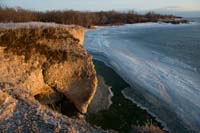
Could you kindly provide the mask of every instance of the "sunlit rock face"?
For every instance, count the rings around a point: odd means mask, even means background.
[[[54,104],[61,99],[62,95],[68,99],[72,103],[73,103],[77,110],[82,113],[86,113],[89,105],[96,91],[97,82],[96,73],[93,65],[91,56],[87,54],[87,53],[83,47],[84,32],[84,28],[77,26],[69,26],[47,23],[40,23],[33,22],[29,23],[21,23],[17,24],[13,23],[5,24],[0,24],[0,82],[4,84],[8,84],[17,89],[16,94],[21,96],[31,97],[34,99],[32,103],[37,102],[34,98],[35,96],[41,103],[48,104]],[[26,100],[26,98],[24,97],[19,100]],[[7,92],[4,86],[4,92]],[[8,94],[12,97],[12,93]]]

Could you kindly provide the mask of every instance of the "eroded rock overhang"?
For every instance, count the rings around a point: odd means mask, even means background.
[[[80,113],[86,113],[89,105],[96,91],[97,83],[96,73],[94,67],[91,56],[86,51],[83,46],[84,36],[84,28],[77,26],[69,26],[50,23],[30,22],[28,23],[22,23],[14,24],[16,23],[0,24],[0,82],[5,84],[10,84],[19,90],[14,92],[20,95],[25,95],[29,97],[36,97],[41,102],[45,104],[53,104],[60,100],[61,94],[72,102]]]

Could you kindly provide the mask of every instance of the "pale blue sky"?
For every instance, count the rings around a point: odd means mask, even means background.
[[[17,6],[28,9],[39,10],[45,11],[46,10],[58,9],[60,10],[64,9],[85,10],[92,10],[90,11],[97,10],[112,10],[112,9],[116,10],[135,9],[136,11],[147,10],[152,10],[156,9],[163,10],[161,9],[174,10],[195,11],[200,11],[200,0],[0,0],[0,4],[2,5],[9,6]]]

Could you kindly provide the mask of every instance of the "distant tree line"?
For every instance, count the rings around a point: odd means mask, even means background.
[[[133,11],[129,11],[125,13],[114,11],[107,11],[93,12],[68,10],[62,11],[56,11],[58,10],[52,11],[48,11],[44,12],[27,10],[20,8],[16,8],[0,7],[0,22],[25,22],[32,21],[49,22],[53,22],[63,24],[73,24],[80,25],[86,27],[88,27],[94,25],[115,25],[128,24],[144,22],[156,22],[161,19],[170,18],[175,18],[175,16],[171,15],[163,15],[150,12],[143,15],[137,13]]]

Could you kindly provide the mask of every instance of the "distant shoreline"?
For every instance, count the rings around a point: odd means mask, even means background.
[[[86,11],[64,10],[56,10],[48,11],[44,12],[40,11],[29,10],[18,7],[17,8],[5,7],[0,6],[0,22],[4,23],[15,22],[28,22],[32,21],[43,22],[52,22],[60,24],[71,25],[79,25],[84,27],[93,29],[96,26],[106,26],[130,24],[140,23],[153,22],[160,22],[176,24],[184,23],[188,23],[189,21],[181,17],[176,16],[172,15],[161,14],[153,12],[149,12],[145,14],[140,14],[134,11],[135,10],[130,10],[126,12],[121,12],[112,10],[110,11]]]
[[[172,24],[187,24],[191,22],[192,21],[186,20],[188,19],[184,19],[180,18],[182,19],[162,19],[156,22],[151,22],[153,21],[144,22],[132,23],[130,24],[134,24],[149,23],[164,23],[169,24],[167,23]],[[95,29],[100,26],[122,26],[127,24],[129,23],[126,23],[122,24],[114,24],[100,25],[93,25],[87,28],[90,29]]]

